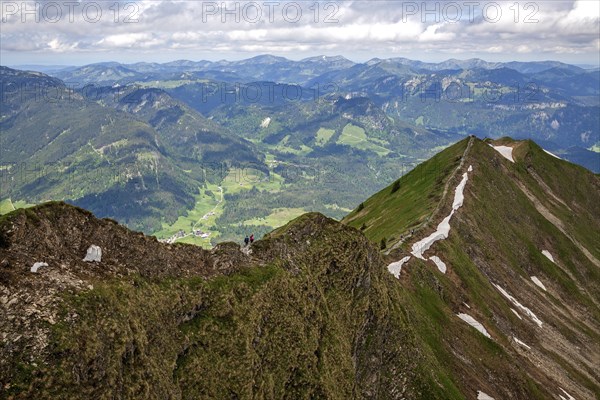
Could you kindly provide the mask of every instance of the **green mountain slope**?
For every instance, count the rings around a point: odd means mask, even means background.
[[[391,186],[384,189],[364,202],[359,208],[344,218],[344,222],[362,230],[368,238],[377,243],[383,239],[392,241],[399,238],[399,235],[405,235],[427,222],[440,201],[448,179],[459,164],[470,140],[464,139],[416,167],[397,181]]]
[[[389,188],[365,201],[361,210],[355,210],[344,221],[357,228],[366,223],[365,235],[378,244],[384,231],[388,236],[387,252],[389,263],[403,260],[398,283],[409,288],[422,280],[422,269],[431,270],[435,278],[425,285],[437,292],[440,300],[431,311],[461,322],[455,314],[469,314],[485,327],[492,338],[485,341],[501,347],[497,358],[507,357],[526,368],[528,379],[541,383],[557,397],[562,387],[576,398],[596,399],[600,390],[600,377],[595,366],[600,358],[597,346],[600,335],[600,181],[597,176],[584,169],[549,155],[531,141],[516,142],[508,139],[488,143],[472,138],[472,145],[465,153],[457,174],[449,180],[451,189],[444,197],[441,183],[432,191],[440,203],[421,206],[422,216],[417,222],[432,215],[430,223],[417,226],[413,235],[405,234],[415,206],[409,187],[419,179],[401,179],[400,189],[392,194]],[[468,342],[457,343],[455,338],[464,336],[453,322],[443,327],[449,333],[440,338],[441,345],[438,357],[446,357],[453,369],[465,375],[474,358],[479,357]],[[465,173],[468,178],[464,190],[464,204],[453,212],[448,238],[436,242],[418,258],[420,241],[432,234],[441,220],[450,214],[455,191]],[[506,388],[492,382],[479,381],[483,391],[497,399],[510,397]],[[514,164],[489,145],[490,144],[511,147]],[[496,373],[495,366],[476,363],[490,377]],[[446,273],[437,269],[433,255],[445,263]],[[420,166],[426,170],[435,158]],[[449,156],[450,149],[435,157]]]
[[[198,189],[207,181],[220,182],[225,166],[250,163],[254,168],[265,168],[262,159],[249,142],[233,136],[161,91],[119,92],[119,88],[99,90],[86,96],[65,86],[62,82],[42,74],[14,70],[1,67],[0,78],[8,89],[2,96],[3,114],[0,119],[1,178],[0,197],[36,203],[51,200],[66,200],[91,210],[99,216],[117,219],[135,229],[150,233],[161,229],[161,222],[173,222],[187,209],[193,209]]]
[[[316,213],[305,214],[245,249],[227,242],[210,251],[187,245],[167,245],[58,202],[12,212],[0,218],[0,387],[7,398],[111,398],[132,399],[273,398],[472,399],[486,394],[495,399],[541,399],[558,398],[597,399],[600,392],[599,360],[600,318],[599,225],[599,177],[546,153],[532,142],[506,139],[489,143],[471,137],[447,149],[418,168],[424,173],[404,176],[397,190],[388,188],[366,201],[341,224]],[[431,234],[449,214],[450,235],[427,246],[412,247]],[[101,261],[83,261],[92,244],[102,248]],[[379,252],[380,230],[390,235],[385,252]],[[444,273],[430,258],[435,255],[447,265]],[[395,276],[388,269],[401,259],[405,260]],[[48,263],[35,271],[30,271],[36,262]],[[367,224],[363,234],[352,226]],[[410,228],[415,233],[399,239]],[[500,148],[514,163],[491,146]]]
[[[209,252],[194,246],[181,245],[169,246],[131,232],[111,222],[94,219],[88,212],[62,204],[49,204],[15,212],[3,217],[0,255],[3,259],[2,298],[0,380],[4,393],[15,398],[183,398],[187,399],[235,397],[240,398],[395,398],[402,395],[414,398],[462,398],[449,373],[413,329],[413,316],[403,311],[404,291],[382,267],[380,255],[361,234],[319,214],[308,214],[255,243],[250,254],[241,252],[235,244],[223,244]],[[81,261],[90,242],[102,247],[102,260],[98,264]],[[31,273],[32,259],[44,259],[49,265]]]

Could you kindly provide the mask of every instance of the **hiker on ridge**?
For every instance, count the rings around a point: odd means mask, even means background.
[[[252,244],[254,240],[254,236],[252,233],[249,239],[251,244]]]
[[[245,246],[248,246],[249,242],[249,240],[250,240],[248,236],[247,235],[244,239]]]

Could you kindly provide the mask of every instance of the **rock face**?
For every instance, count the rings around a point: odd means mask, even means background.
[[[135,279],[154,280],[176,278],[207,277],[214,274],[211,254],[193,246],[167,246],[154,239],[128,230],[109,220],[99,220],[87,211],[61,203],[49,203],[34,208],[14,212],[0,219],[0,298],[2,302],[0,306],[0,393],[21,394],[23,388],[18,380],[27,374],[27,381],[34,381],[43,369],[57,367],[49,359],[56,357],[56,331],[69,328],[82,318],[76,310],[67,305],[67,299],[72,300],[84,293],[92,292],[95,286],[107,288],[108,282],[131,282]],[[34,393],[36,398],[45,398],[44,393],[36,390],[20,395],[26,398]],[[231,263],[221,273],[229,273],[239,266]],[[30,264],[32,260],[46,260],[42,263]],[[109,250],[102,258],[101,247]]]

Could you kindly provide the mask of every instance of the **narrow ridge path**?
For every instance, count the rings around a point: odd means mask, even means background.
[[[449,191],[450,185],[457,173],[463,168],[465,161],[467,155],[474,141],[474,137],[470,135],[469,141],[466,148],[461,157],[460,163],[455,169],[450,176],[446,181],[442,195],[442,196],[438,204],[429,217],[429,218],[414,229],[415,233],[416,233],[423,229],[428,227],[433,220],[437,217],[442,207],[445,202],[448,191]],[[398,241],[384,252],[384,254],[388,255],[394,250],[401,246],[408,238],[414,235],[408,236],[408,232],[407,234],[403,235],[406,239],[398,239]]]

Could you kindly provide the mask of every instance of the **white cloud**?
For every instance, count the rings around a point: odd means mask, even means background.
[[[131,47],[135,45],[140,45],[146,41],[151,40],[151,35],[142,33],[130,33],[122,34],[110,35],[98,41],[97,45],[103,46],[120,48],[118,47]]]
[[[575,2],[573,9],[569,12],[568,17],[578,20],[591,20],[592,22],[600,17],[600,5],[598,1],[592,0],[579,0]]]
[[[419,40],[423,42],[427,42],[448,41],[453,40],[456,36],[456,34],[452,32],[444,32],[442,28],[446,25],[442,23],[443,24],[437,24],[428,26],[424,32],[419,36]]]
[[[488,20],[496,15],[493,5],[488,8],[488,14],[482,12],[491,1],[482,1],[472,14],[463,5],[458,23],[449,23],[447,19],[457,19],[453,8],[446,16],[443,2],[430,2],[426,5],[430,11],[439,3],[437,15],[427,14],[421,8],[424,2],[368,1],[320,2],[317,13],[313,2],[297,2],[283,1],[272,9],[259,2],[261,19],[249,21],[258,14],[244,11],[257,11],[249,6],[250,2],[225,2],[227,10],[235,10],[234,14],[223,13],[220,2],[164,1],[145,0],[135,2],[121,1],[116,14],[113,2],[102,3],[102,16],[94,23],[95,9],[83,10],[85,3],[79,3],[71,16],[65,6],[61,19],[55,23],[46,22],[49,17],[39,6],[37,23],[33,15],[25,15],[3,2],[1,12],[3,20],[0,36],[3,54],[40,52],[44,55],[117,51],[147,55],[148,50],[163,52],[182,49],[210,52],[218,51],[293,54],[303,52],[334,51],[347,54],[359,51],[390,55],[423,52],[446,54],[493,54],[509,58],[514,54],[547,54],[547,58],[566,53],[596,59],[600,46],[600,7],[597,0],[542,1],[532,2],[496,1],[502,8],[495,23]],[[302,4],[302,14],[296,14],[293,4]],[[325,23],[328,16],[338,23]],[[124,23],[127,17],[138,22]],[[417,11],[406,7],[417,4]]]
[[[486,52],[491,53],[501,53],[505,51],[503,46],[493,46],[483,50]]]

